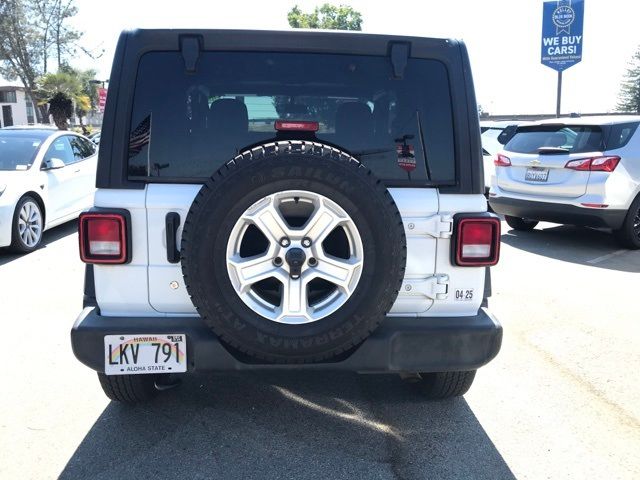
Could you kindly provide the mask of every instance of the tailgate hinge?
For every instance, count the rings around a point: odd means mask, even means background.
[[[435,238],[450,238],[452,233],[453,221],[452,215],[435,215],[425,218],[407,218],[403,220],[406,235],[428,235]]]
[[[423,279],[405,279],[402,285],[401,294],[406,295],[421,295],[433,300],[443,300],[447,298],[448,294],[449,276],[445,274],[437,274],[433,276]]]

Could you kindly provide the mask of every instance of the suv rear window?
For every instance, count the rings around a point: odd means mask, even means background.
[[[556,149],[560,152],[565,149],[567,153],[581,153],[594,152],[603,150],[603,136],[602,129],[597,126],[538,125],[518,128],[514,136],[504,147],[506,151],[527,154],[535,154],[545,148]]]
[[[435,60],[409,59],[402,79],[394,79],[389,57],[317,54],[238,52],[204,52],[199,56],[196,74],[186,72],[182,55],[177,52],[152,52],[144,55],[139,64],[131,122],[128,171],[130,179],[200,179],[208,177],[240,151],[251,145],[275,138],[274,121],[278,119],[319,121],[318,139],[347,149],[384,180],[429,180],[442,184],[455,182],[455,151],[449,82],[445,65]],[[399,166],[399,155],[415,156],[416,168],[409,173]]]
[[[558,153],[565,153],[561,151],[566,149],[566,153],[590,153],[616,149],[625,146],[633,135],[638,126],[638,122],[625,123],[601,126],[591,125],[543,125],[519,127],[510,141],[503,148],[508,151],[517,153],[534,154],[539,153],[539,149],[544,148],[558,149]]]

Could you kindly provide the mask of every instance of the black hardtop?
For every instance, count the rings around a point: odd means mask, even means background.
[[[452,50],[461,42],[457,40],[394,35],[373,34],[349,31],[297,29],[285,30],[242,30],[220,29],[213,30],[197,29],[135,29],[122,32],[120,39],[126,39],[128,49],[142,53],[149,51],[164,51],[179,50],[181,39],[187,36],[198,37],[202,50],[229,50],[272,51],[376,55],[383,55],[388,52],[389,42],[403,42],[411,44],[413,56],[429,58],[433,58],[436,50]]]
[[[296,29],[283,31],[253,30],[153,29],[136,29],[122,32],[116,48],[109,84],[109,93],[103,123],[96,184],[98,188],[144,188],[145,182],[130,181],[127,177],[127,151],[135,82],[139,60],[145,53],[161,51],[181,51],[188,69],[190,64],[197,68],[197,57],[200,51],[229,51],[317,53],[388,56],[394,64],[394,71],[401,73],[403,56],[441,61],[447,68],[451,85],[455,137],[457,184],[446,189],[454,193],[481,193],[483,189],[482,156],[476,100],[466,46],[459,40],[376,34],[357,32]]]

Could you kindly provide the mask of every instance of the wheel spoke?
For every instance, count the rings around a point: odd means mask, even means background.
[[[278,277],[282,276],[278,272],[279,269],[273,265],[272,257],[266,255],[262,255],[258,257],[243,258],[235,256],[227,260],[228,264],[235,272],[234,286],[242,293],[247,292],[253,284],[270,277],[274,276]]]
[[[19,215],[20,219],[27,223],[28,220],[28,216],[27,205],[24,205],[21,210]]]
[[[247,221],[253,223],[270,241],[278,243],[283,237],[291,237],[291,231],[275,205],[273,197],[268,197],[263,203],[259,204],[255,210],[251,211],[247,211],[243,217]]]
[[[281,317],[304,317],[308,320],[307,310],[306,283],[301,279],[292,279],[288,276],[284,282],[283,280],[282,304],[281,309]]]
[[[347,218],[341,217],[339,213],[334,211],[321,203],[319,207],[318,206],[306,224],[304,236],[310,238],[314,243],[319,244],[343,221],[347,220]]]
[[[322,254],[318,260],[318,265],[309,271],[309,278],[321,278],[337,286],[344,292],[350,292],[352,288],[351,281],[355,273],[358,272],[362,265],[362,260],[356,259],[342,259],[324,254]]]

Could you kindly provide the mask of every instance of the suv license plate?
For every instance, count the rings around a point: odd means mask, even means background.
[[[186,334],[142,334],[138,335],[108,335],[104,337],[105,375],[146,374],[173,373],[186,372],[187,367],[186,344]]]
[[[525,180],[529,181],[542,182],[546,182],[548,179],[549,169],[526,169]]]

